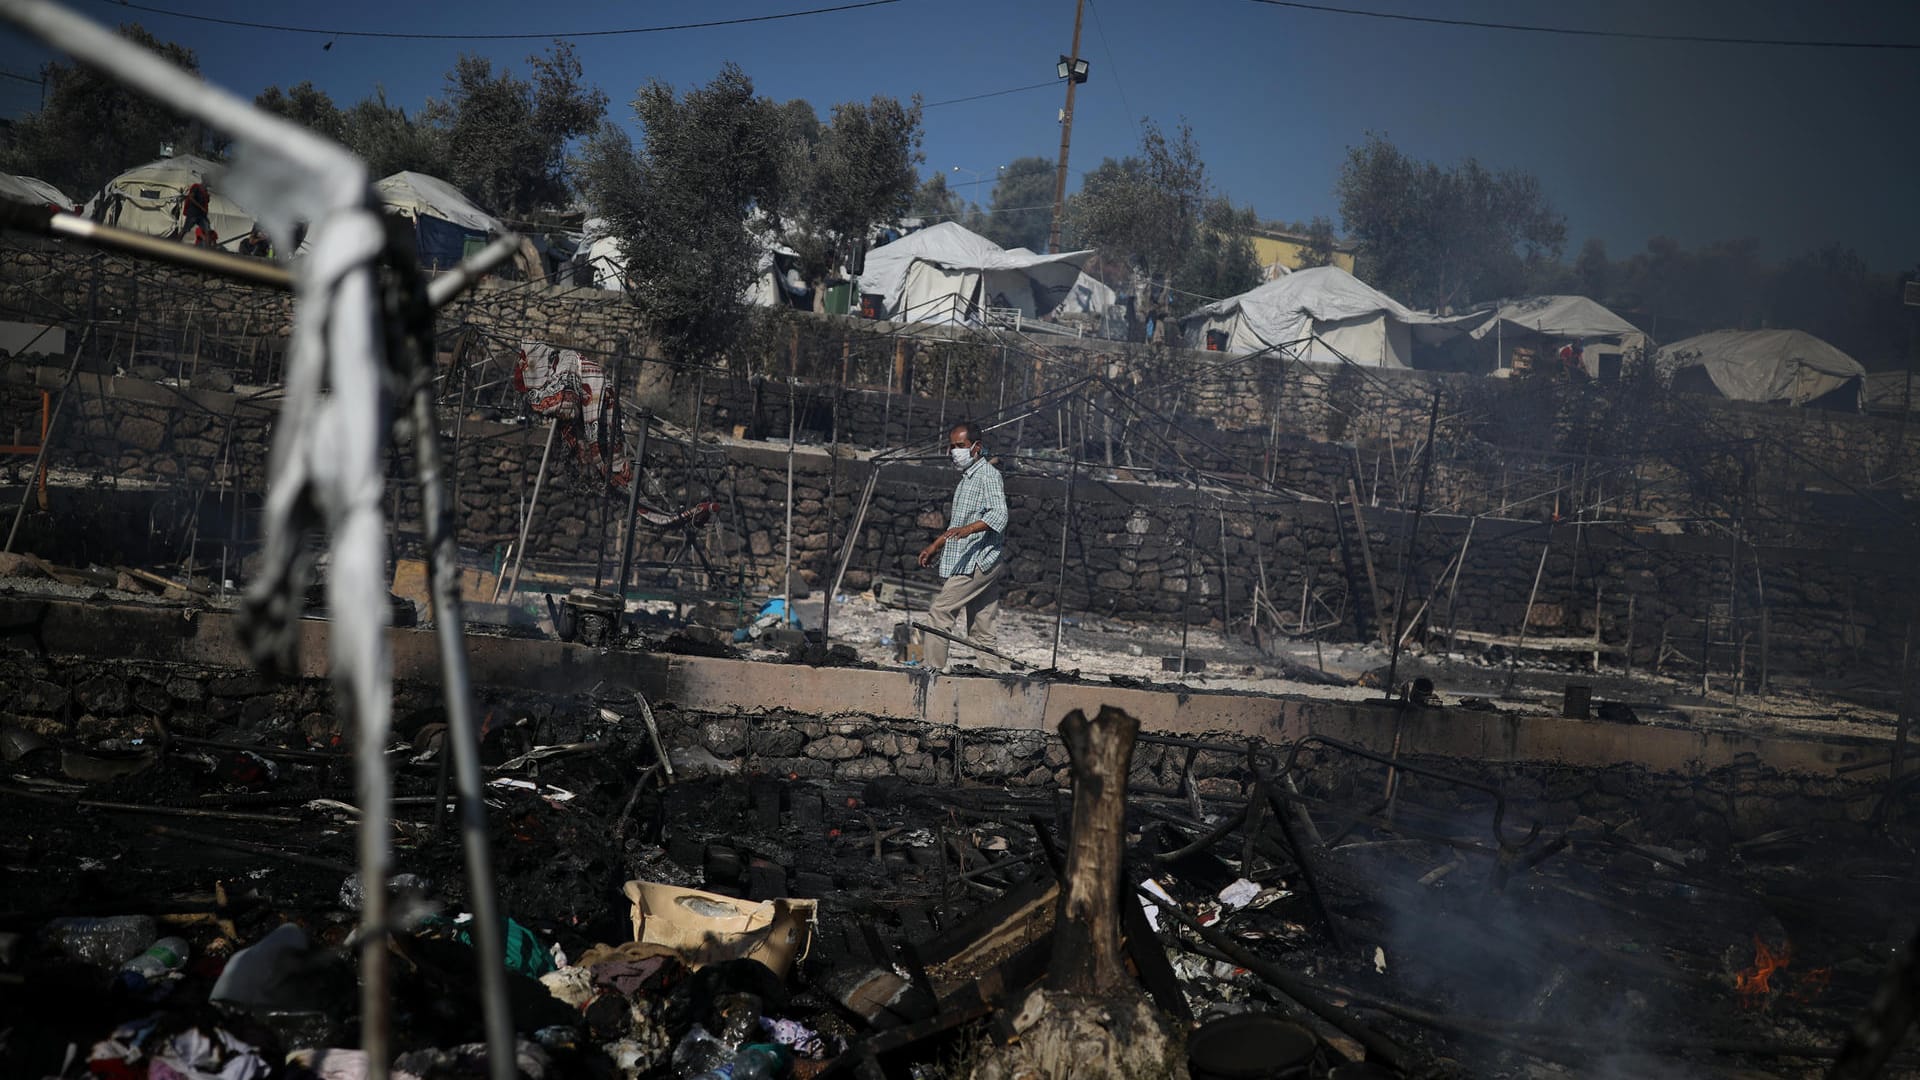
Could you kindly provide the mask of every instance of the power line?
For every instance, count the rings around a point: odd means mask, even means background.
[[[350,37],[419,40],[539,40],[623,36],[761,23],[889,5],[901,0],[863,0],[826,7],[765,15],[655,26],[546,33],[436,33],[332,29],[257,22],[188,13],[117,0],[102,0],[115,6],[165,16],[250,29],[333,37]]]
[[[928,103],[924,103],[921,107],[925,109],[979,100],[999,96],[1049,87],[1058,84],[1055,80],[967,96]],[[885,0],[885,2],[896,2],[896,0]]]
[[[1023,212],[1052,211],[1052,203],[1040,206],[1020,207],[986,208],[975,207],[967,211],[921,215],[908,215],[921,217],[923,219],[950,218],[957,219],[971,216],[976,213],[985,216]]]
[[[1753,38],[1606,30],[1507,23],[1374,11],[1287,0],[1248,0],[1248,2],[1293,9],[1387,20],[1483,29],[1571,36],[1729,45],[1876,50],[1920,51],[1920,43]]]
[[[1089,0],[1089,6],[1093,11],[1095,25],[1112,74],[1115,86],[1121,97],[1131,122],[1138,123],[1141,118],[1134,114],[1124,88],[1124,84],[1119,75],[1118,66],[1104,30],[1104,23],[1098,7]]]

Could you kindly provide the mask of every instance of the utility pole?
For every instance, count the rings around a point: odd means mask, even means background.
[[[1078,56],[1085,0],[1076,0],[1076,10],[1070,55],[1061,59],[1059,74],[1067,83],[1065,105],[1061,120],[1061,138],[1048,247],[1049,254],[1059,252],[1061,245],[1061,234],[1076,84],[1086,80],[1086,67]]]

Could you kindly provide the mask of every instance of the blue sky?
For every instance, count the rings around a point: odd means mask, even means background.
[[[1338,218],[1332,187],[1346,148],[1379,131],[1416,156],[1533,171],[1569,221],[1569,256],[1587,236],[1600,236],[1617,259],[1661,232],[1691,245],[1752,235],[1772,257],[1839,240],[1883,270],[1920,265],[1920,138],[1920,52],[1807,50],[1553,36],[1375,20],[1232,0],[1096,0],[1088,9],[1080,50],[1093,69],[1077,100],[1071,181],[1105,157],[1125,154],[1136,145],[1139,118],[1191,123],[1217,186],[1270,219]],[[770,97],[805,97],[819,106],[881,93],[939,101],[1050,80],[1072,32],[1073,0],[905,0],[888,6],[762,24],[647,35],[575,39],[589,79],[609,92],[616,118],[629,122],[632,91],[651,77],[682,86],[707,80],[725,60],[738,62]],[[213,25],[95,0],[77,0],[80,10],[107,21],[134,21],[196,50],[211,80],[244,93],[310,79],[345,105],[383,85],[391,101],[417,107],[463,50],[519,66],[542,42],[338,40]],[[1343,6],[1470,19],[1675,34],[1920,42],[1920,3],[1782,0],[1617,0],[1578,6],[1507,0],[1347,0]],[[705,3],[381,3],[341,0],[325,5],[202,0],[152,0],[151,7],[236,19],[357,30],[546,34],[755,15],[814,7],[831,0],[711,0]],[[1060,86],[928,109],[923,170],[965,181],[1019,156],[1058,154]],[[0,69],[30,74],[48,54],[9,31],[0,31]],[[0,79],[0,113],[16,115],[37,103],[35,86]]]

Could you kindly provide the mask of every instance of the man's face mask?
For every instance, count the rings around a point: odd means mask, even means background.
[[[950,455],[956,468],[965,469],[973,462],[973,451],[971,447],[950,447]]]

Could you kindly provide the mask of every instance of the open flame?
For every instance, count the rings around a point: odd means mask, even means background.
[[[1792,1000],[1803,1002],[1810,1001],[1826,989],[1831,979],[1831,969],[1825,967],[1806,971],[1793,978],[1794,988],[1786,990],[1787,972],[1792,956],[1792,942],[1784,942],[1776,949],[1770,946],[1757,934],[1753,937],[1755,957],[1753,967],[1734,974],[1734,986],[1743,1008],[1757,1008],[1768,1004],[1776,993],[1785,991]]]

